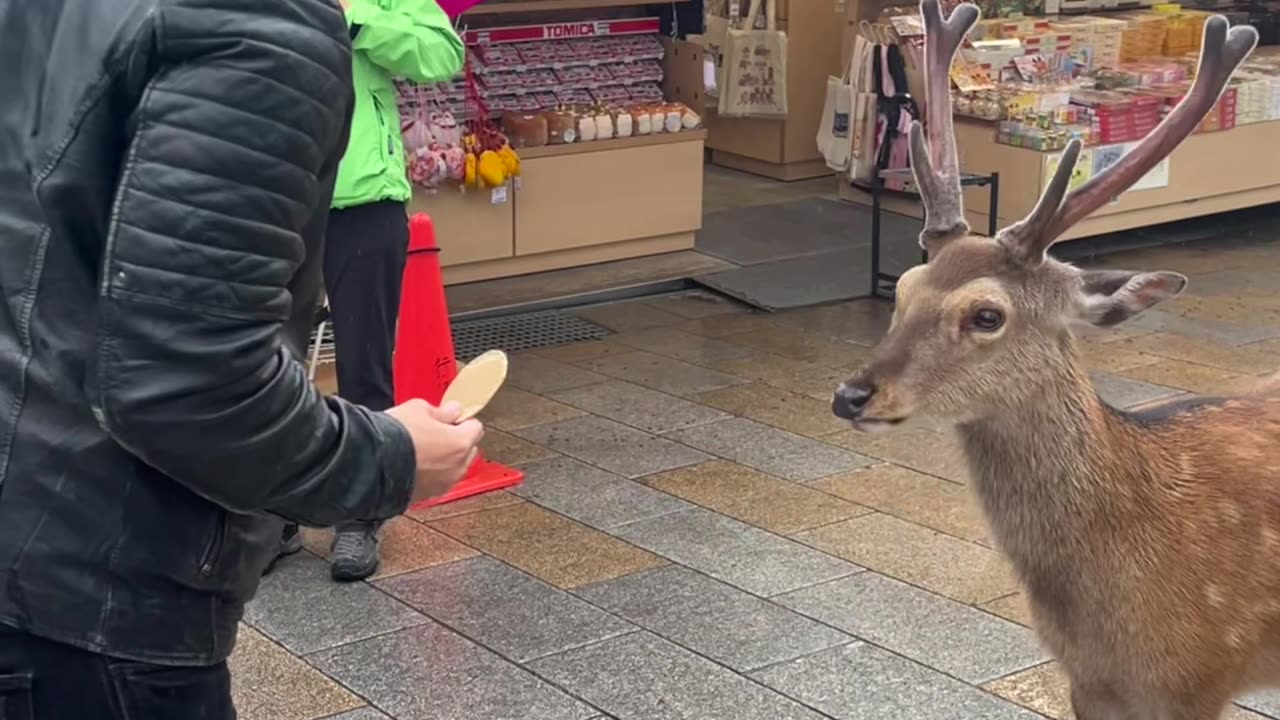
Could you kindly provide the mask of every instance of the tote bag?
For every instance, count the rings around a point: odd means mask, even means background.
[[[862,39],[858,37],[843,77],[828,76],[826,94],[816,140],[818,148],[829,168],[838,172],[848,171],[852,155],[852,124],[854,107],[854,97],[855,67],[860,53],[856,43]]]
[[[869,180],[875,171],[877,123],[877,96],[874,91],[873,58],[878,51],[877,45],[859,36],[855,42],[855,54],[851,66],[854,79],[852,102],[853,107],[850,123],[850,138],[851,156],[848,169],[851,180]]]
[[[718,113],[725,117],[779,118],[787,116],[787,35],[776,28],[776,0],[752,0],[749,10],[741,25],[730,28],[726,34],[723,51],[723,81],[720,86]],[[757,30],[754,26],[763,6],[767,27]]]

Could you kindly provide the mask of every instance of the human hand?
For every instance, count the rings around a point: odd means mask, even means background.
[[[484,428],[478,420],[473,419],[457,424],[462,409],[455,402],[438,409],[423,400],[414,399],[386,411],[406,428],[413,441],[416,459],[416,476],[412,502],[440,496],[449,491],[465,474],[478,452],[477,446],[484,434]]]

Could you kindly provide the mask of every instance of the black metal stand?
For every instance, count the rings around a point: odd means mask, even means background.
[[[873,178],[869,188],[862,188],[870,192],[872,200],[872,225],[871,232],[872,250],[871,273],[871,296],[876,297],[893,296],[893,290],[900,276],[881,271],[881,199],[884,192],[884,183],[887,178],[899,177],[910,180],[910,170],[893,169],[878,172]],[[987,175],[963,174],[961,178],[961,187],[989,187],[989,223],[988,234],[993,237],[998,232],[999,173],[992,173]],[[928,261],[928,252],[921,249],[921,264]]]

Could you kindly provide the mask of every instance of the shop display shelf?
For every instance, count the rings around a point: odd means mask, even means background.
[[[464,16],[499,15],[503,14],[537,12],[600,9],[638,6],[648,4],[642,0],[516,0],[505,2],[491,0],[472,7]],[[685,3],[693,0],[664,0],[664,4],[668,2]]]
[[[664,145],[683,142],[702,141],[706,140],[707,132],[704,128],[676,132],[592,141],[524,148],[518,151],[522,160],[597,152]]]

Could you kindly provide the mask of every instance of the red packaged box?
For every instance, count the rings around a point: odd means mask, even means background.
[[[1224,130],[1233,129],[1237,123],[1237,108],[1233,101],[1230,105],[1219,103],[1220,127]]]

